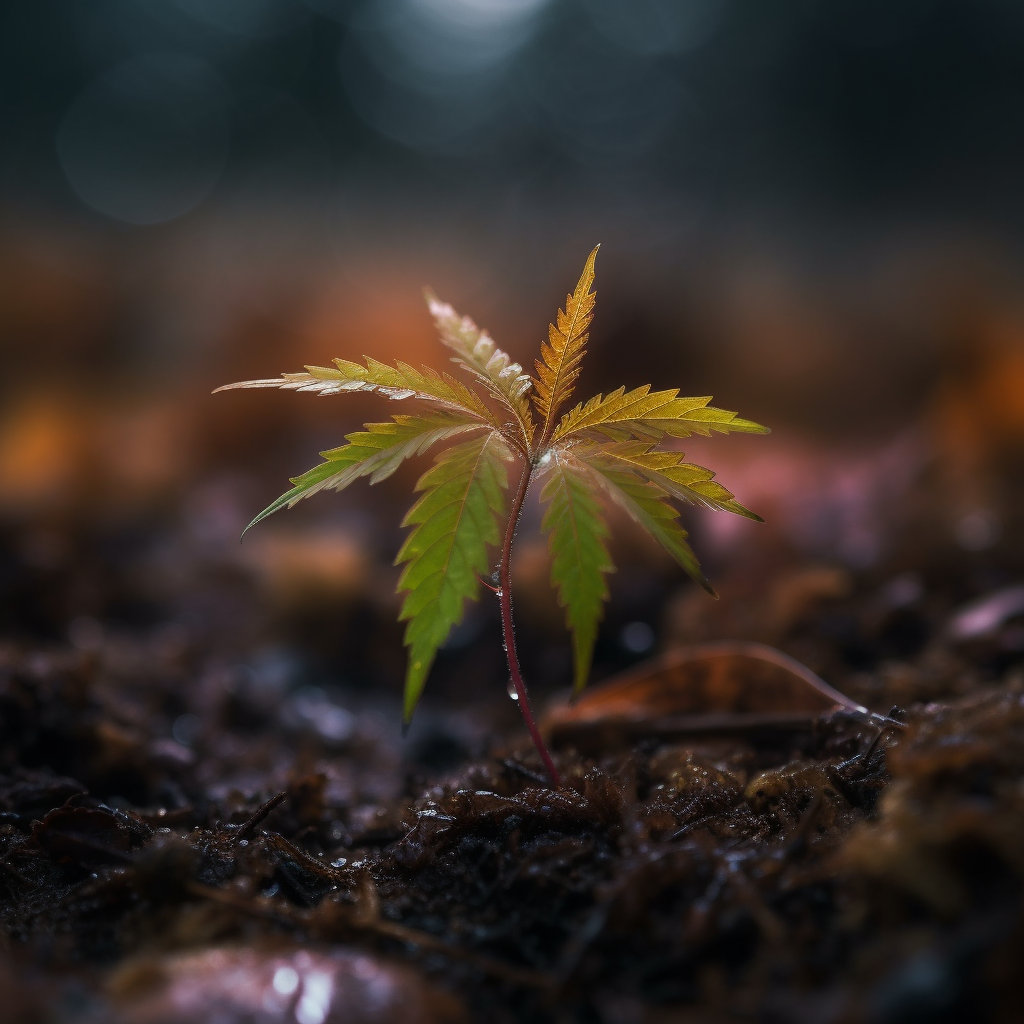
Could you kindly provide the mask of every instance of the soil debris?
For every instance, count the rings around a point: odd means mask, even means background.
[[[110,578],[87,531],[68,539],[67,557],[80,574],[8,603],[12,628],[0,647],[0,998],[28,1024],[208,1024],[486,1020],[504,1024],[651,1024],[740,1020],[829,1024],[1017,1020],[1022,992],[1018,966],[1024,951],[1024,659],[1018,598],[1024,567],[1007,528],[1005,545],[981,560],[908,535],[888,563],[862,570],[795,569],[761,637],[851,698],[844,708],[789,670],[728,651],[705,661],[670,655],[638,667],[548,718],[565,784],[553,792],[533,751],[501,736],[516,720],[498,686],[457,714],[425,704],[405,747],[375,671],[359,681],[359,634],[389,636],[370,605],[348,607],[346,673],[300,657],[302,622],[277,623],[276,641],[236,568],[176,579]],[[704,636],[736,635],[762,570],[747,569],[707,618]],[[489,637],[482,635],[438,667],[461,685],[494,675]],[[63,629],[51,604],[88,578],[99,618]],[[140,622],[141,592],[159,606]]]

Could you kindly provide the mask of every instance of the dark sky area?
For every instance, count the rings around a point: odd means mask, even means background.
[[[406,204],[485,195],[495,202],[627,203],[667,196],[717,212],[733,207],[839,217],[973,217],[1013,232],[1020,221],[1024,149],[1019,124],[1024,96],[1024,4],[1009,0],[376,0],[41,0],[5,5],[0,20],[0,177],[5,203],[76,214],[84,209],[123,223],[160,223],[246,190],[310,198],[354,189],[360,197],[399,195]]]

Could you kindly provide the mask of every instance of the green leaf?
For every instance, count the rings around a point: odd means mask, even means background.
[[[565,451],[549,450],[542,459],[541,472],[545,481],[540,500],[548,506],[542,522],[542,530],[548,534],[552,585],[557,588],[559,603],[566,611],[566,621],[573,637],[574,659],[574,692],[580,692],[589,677],[598,624],[608,592],[605,574],[614,570],[605,542],[609,533],[601,508],[595,497],[596,481],[587,468]]]
[[[675,437],[684,437],[697,434],[710,437],[713,430],[723,433],[740,432],[766,434],[770,430],[754,422],[738,418],[736,413],[709,406],[710,396],[679,398],[677,389],[652,393],[648,384],[628,392],[620,388],[606,396],[598,395],[564,414],[554,435],[555,440],[584,433],[620,440],[634,439],[656,441],[666,434]]]
[[[679,513],[667,500],[668,492],[656,483],[642,478],[614,460],[602,457],[600,451],[587,456],[581,456],[599,476],[603,485],[612,498],[642,527],[670,553],[691,577],[713,596],[718,596],[701,570],[698,559],[687,541],[688,534],[678,521]]]
[[[650,443],[637,441],[624,441],[595,446],[585,446],[577,449],[580,457],[585,457],[586,453],[597,454],[604,460],[620,463],[620,468],[632,470],[646,477],[662,487],[675,498],[690,503],[703,505],[714,510],[731,512],[761,523],[762,518],[735,500],[733,493],[713,479],[714,472],[698,465],[684,462],[684,453],[656,450]]]
[[[320,454],[327,461],[290,480],[294,486],[265,509],[246,527],[246,531],[278,510],[292,507],[298,502],[326,489],[342,490],[355,480],[368,475],[372,485],[393,474],[405,459],[421,454],[434,443],[483,426],[478,420],[444,413],[429,413],[419,416],[396,415],[389,422],[365,424],[365,431],[346,435],[347,444]]]
[[[406,563],[397,588],[407,593],[398,619],[408,622],[404,642],[409,649],[404,702],[404,721],[408,724],[420,697],[438,648],[446,641],[453,626],[462,620],[466,599],[478,600],[480,589],[479,577],[490,572],[489,546],[498,545],[507,512],[507,475],[505,463],[513,458],[504,439],[495,429],[437,454],[435,465],[420,478],[416,490],[424,492],[403,520],[403,526],[413,526],[396,559],[396,564]]]

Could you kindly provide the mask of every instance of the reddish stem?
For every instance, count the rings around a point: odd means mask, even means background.
[[[524,465],[523,473],[513,503],[503,544],[499,569],[499,585],[498,594],[501,611],[502,626],[510,676],[517,695],[518,705],[527,728],[555,788],[560,788],[560,777],[532,715],[527,688],[522,676],[516,649],[512,610],[510,562],[512,545],[533,472],[533,465],[528,459]]]

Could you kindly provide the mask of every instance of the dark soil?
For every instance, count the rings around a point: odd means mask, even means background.
[[[165,526],[68,529],[65,556],[40,567],[35,526],[12,521],[6,528],[3,602],[8,639],[0,651],[0,911],[5,939],[0,994],[12,1022],[232,1023],[267,1021],[701,1022],[732,1019],[809,1022],[1016,1021],[1024,992],[1024,654],[1019,531],[983,555],[954,550],[914,523],[886,562],[829,586],[819,567],[790,569],[783,589],[768,587],[768,568],[748,569],[694,637],[741,635],[752,604],[786,610],[767,636],[876,712],[894,712],[891,726],[843,712],[793,728],[665,739],[652,710],[650,735],[588,751],[558,750],[565,788],[552,792],[507,708],[480,702],[455,716],[427,706],[420,729],[403,748],[390,705],[350,680],[372,672],[371,638],[394,635],[358,602],[338,614],[356,670],[345,687],[312,682],[258,649],[266,621],[244,575],[209,567],[176,585],[145,570]],[[66,620],[83,588],[92,595],[94,615]],[[692,630],[689,596],[673,607]]]

